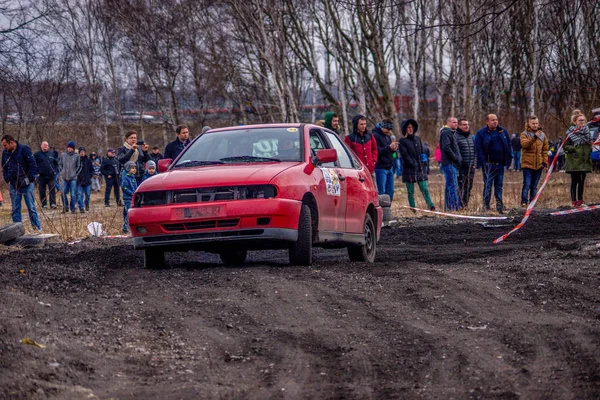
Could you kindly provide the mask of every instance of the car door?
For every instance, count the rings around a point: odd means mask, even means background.
[[[319,230],[331,232],[345,232],[346,194],[346,183],[343,181],[344,177],[340,178],[340,170],[337,163],[329,163],[318,166],[313,173],[318,180],[317,199],[319,210]],[[325,136],[321,130],[312,128],[309,132],[311,151],[313,157],[318,150],[334,148],[325,138]]]
[[[347,233],[363,233],[363,228],[365,215],[369,199],[370,186],[369,182],[372,182],[372,178],[364,166],[339,138],[336,134],[326,131],[327,137],[337,151],[340,173],[345,184],[345,228]]]

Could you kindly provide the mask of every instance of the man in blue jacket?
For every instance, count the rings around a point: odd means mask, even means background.
[[[484,187],[483,193],[484,205],[484,210],[490,210],[490,205],[492,184],[493,184],[497,210],[501,215],[504,210],[502,199],[502,195],[504,172],[505,167],[510,166],[512,159],[512,155],[509,136],[507,130],[498,125],[498,120],[497,116],[493,114],[489,114],[486,119],[486,126],[480,129],[477,133],[474,140],[477,157],[477,168],[481,168],[483,173]]]
[[[4,135],[1,140],[4,150],[2,156],[2,166],[4,179],[9,185],[9,190],[12,207],[12,218],[13,222],[22,222],[21,209],[22,200],[24,197],[28,211],[31,224],[35,230],[41,231],[41,226],[35,204],[34,191],[34,182],[37,176],[37,166],[31,150],[29,147],[18,143],[11,135]]]
[[[393,123],[391,119],[386,119],[378,123],[372,132],[376,140],[378,152],[378,156],[375,168],[376,182],[379,194],[386,194],[390,197],[390,201],[393,201],[394,189],[394,177],[393,168],[395,163],[393,155],[398,150],[398,143],[392,139],[391,135],[393,128]]]

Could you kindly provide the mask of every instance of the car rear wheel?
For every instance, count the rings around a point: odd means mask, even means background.
[[[364,245],[358,246],[349,246],[348,251],[349,257],[351,261],[373,263],[376,255],[376,229],[370,214],[365,214],[364,231]]]
[[[220,253],[220,257],[222,262],[227,265],[241,265],[245,262],[247,255],[247,250],[243,250],[235,249],[237,250],[232,250],[225,252]]]
[[[144,267],[148,269],[161,269],[165,267],[165,252],[160,249],[149,248],[145,248],[144,251]]]
[[[310,266],[312,262],[312,225],[310,208],[306,205],[302,205],[298,227],[298,239],[290,246],[289,253],[289,260],[291,265],[297,265]]]

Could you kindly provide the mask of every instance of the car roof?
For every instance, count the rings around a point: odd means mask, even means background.
[[[300,128],[307,124],[297,123],[276,123],[272,124],[263,124],[247,125],[233,126],[221,128],[216,128],[206,132],[207,133],[212,133],[222,131],[241,130],[254,129],[277,128]]]

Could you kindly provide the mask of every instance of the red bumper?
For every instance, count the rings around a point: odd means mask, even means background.
[[[229,231],[259,228],[264,229],[297,229],[301,206],[301,202],[293,200],[276,198],[274,199],[263,199],[241,200],[225,202],[174,204],[162,206],[152,206],[137,208],[130,208],[128,216],[129,223],[133,237],[145,237],[171,235],[179,235],[189,233]]]

